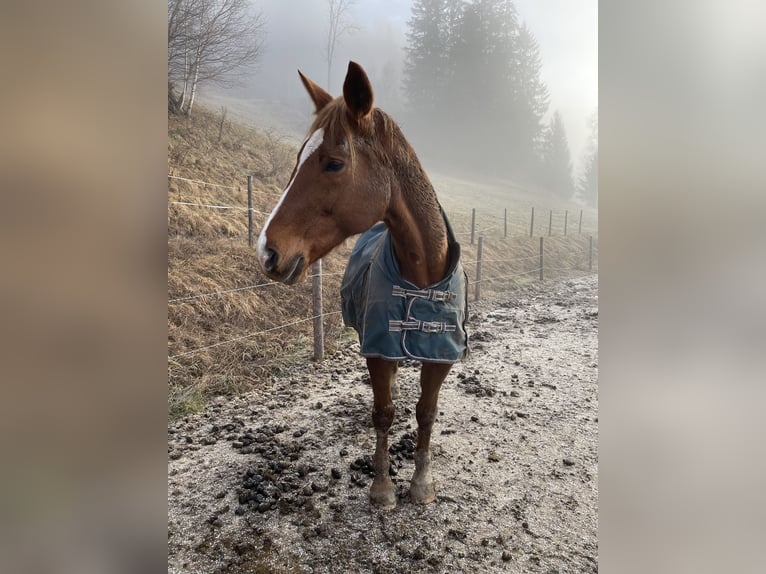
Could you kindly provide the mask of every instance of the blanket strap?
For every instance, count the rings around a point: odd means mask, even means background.
[[[456,325],[448,324],[443,322],[433,321],[423,321],[415,319],[405,321],[401,320],[389,320],[389,332],[398,332],[410,330],[414,330],[429,333],[439,333],[452,332],[456,331]]]
[[[411,290],[405,289],[395,284],[393,287],[392,295],[395,296],[407,298],[420,298],[437,302],[450,302],[455,300],[456,296],[454,292],[430,289],[420,290]]]

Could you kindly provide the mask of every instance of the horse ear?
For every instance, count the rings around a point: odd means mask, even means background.
[[[355,62],[350,61],[343,87],[343,96],[350,113],[356,120],[362,119],[369,114],[372,108],[373,100],[373,91],[367,75],[361,66]]]
[[[315,106],[315,113],[317,113],[332,101],[333,97],[329,93],[302,74],[302,73],[299,69],[298,71],[301,81],[309,94]]]

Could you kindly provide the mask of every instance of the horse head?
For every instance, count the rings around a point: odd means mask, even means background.
[[[265,272],[272,279],[291,284],[304,277],[310,265],[324,256],[350,236],[363,232],[384,218],[390,199],[391,166],[376,126],[386,125],[384,114],[373,108],[373,91],[366,73],[358,64],[350,61],[343,87],[343,97],[334,98],[299,71],[300,77],[315,106],[316,117],[300,150],[290,180],[260,234],[257,245],[258,258]]]

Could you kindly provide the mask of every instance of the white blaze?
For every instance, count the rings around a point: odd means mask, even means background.
[[[322,144],[324,132],[323,128],[318,128],[304,143],[303,148],[292,178],[283,192],[276,206],[272,211],[262,229],[257,242],[257,252],[260,259],[264,262],[269,257],[266,253],[267,231],[269,225],[276,214],[288,193],[303,164]]]

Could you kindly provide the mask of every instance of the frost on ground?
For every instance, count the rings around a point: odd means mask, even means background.
[[[429,506],[414,505],[408,498],[409,480],[413,473],[412,442],[416,428],[414,412],[418,394],[418,364],[403,362],[398,375],[401,392],[390,436],[393,481],[400,497],[395,511],[371,509],[367,499],[375,437],[371,419],[372,392],[356,343],[319,364],[310,364],[274,378],[270,383],[240,398],[214,400],[203,413],[175,422],[168,430],[168,571],[173,573],[318,572],[400,573],[421,572],[598,572],[597,514],[598,491],[597,278],[592,275],[526,287],[492,300],[469,305],[469,330],[472,353],[467,361],[454,366],[442,389],[432,442],[433,468],[439,500]]]

